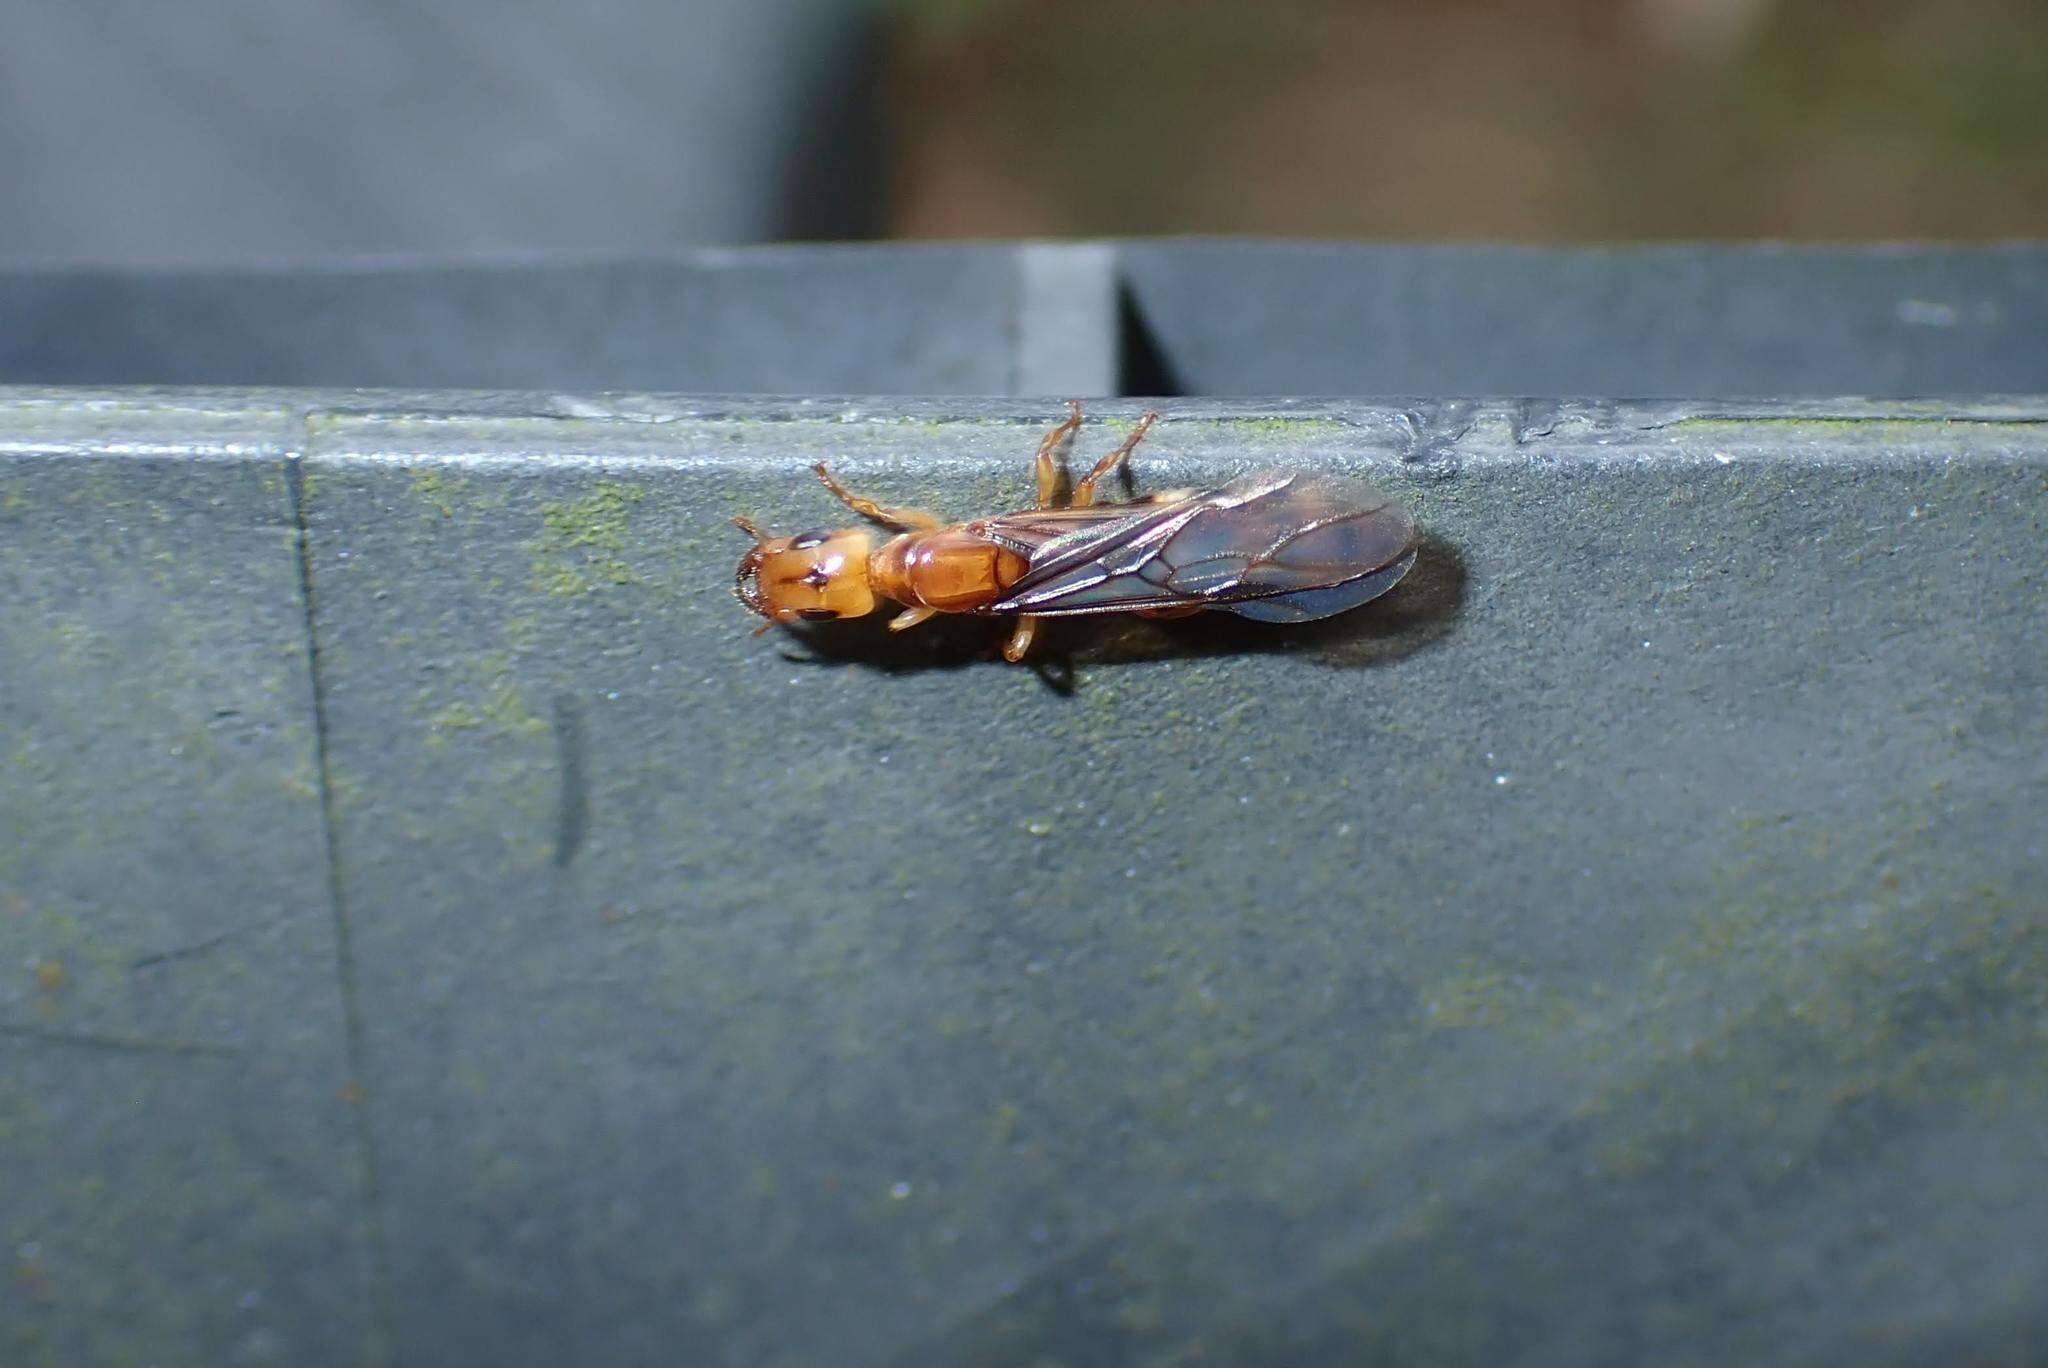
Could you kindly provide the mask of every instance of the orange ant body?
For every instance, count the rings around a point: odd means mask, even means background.
[[[1414,523],[1402,506],[1363,484],[1338,476],[1264,471],[1207,492],[1172,491],[1121,504],[1096,505],[1097,483],[1127,459],[1159,416],[1151,411],[1060,500],[1056,449],[1082,422],[1081,405],[1070,400],[1070,416],[1042,439],[1036,455],[1037,508],[948,525],[923,510],[886,507],[850,493],[820,464],[812,468],[833,494],[863,516],[897,532],[879,545],[859,527],[769,539],[744,517],[734,521],[755,539],[735,575],[735,596],[772,625],[863,616],[890,602],[902,606],[889,627],[905,631],[942,612],[1016,617],[1003,655],[1014,663],[1027,657],[1041,618],[1124,611],[1170,617],[1212,608],[1268,621],[1305,621],[1340,613],[1391,589],[1414,562]]]

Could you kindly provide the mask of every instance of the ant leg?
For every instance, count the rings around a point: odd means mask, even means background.
[[[1026,614],[1019,617],[1003,650],[1004,658],[1011,663],[1021,663],[1028,654],[1035,640],[1040,619],[1037,615]]]
[[[943,525],[936,516],[924,510],[887,507],[853,494],[832,477],[821,462],[811,467],[831,493],[858,513],[879,523],[900,530],[933,530]]]
[[[1121,445],[1100,460],[1090,472],[1074,486],[1070,505],[1081,509],[1093,505],[1096,483],[1117,466],[1126,460],[1160,415],[1154,411],[1147,411]]]
[[[936,614],[939,610],[929,607],[920,606],[906,609],[895,616],[888,625],[891,632],[899,632],[918,626]]]
[[[1068,400],[1069,417],[1048,432],[1039,445],[1035,460],[1038,507],[1044,509],[1058,506],[1059,469],[1053,455],[1061,441],[1079,429],[1083,420],[1082,404],[1077,400]],[[1039,618],[1026,614],[1019,617],[1003,650],[1004,658],[1011,663],[1021,663],[1027,656],[1036,638]]]
[[[1058,489],[1059,469],[1054,458],[1054,453],[1062,439],[1078,430],[1082,423],[1082,406],[1078,400],[1069,400],[1070,417],[1047,433],[1038,447],[1035,460],[1038,508],[1054,508]]]

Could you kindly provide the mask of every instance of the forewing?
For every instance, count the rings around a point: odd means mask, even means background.
[[[1056,536],[1036,549],[1027,571],[989,611],[1068,615],[1146,608],[1213,607],[1276,620],[1304,620],[1346,610],[1390,587],[1407,567],[1414,525],[1402,507],[1366,485],[1333,475],[1268,473],[1239,480],[1216,491],[1156,506],[1125,506],[1126,517]]]
[[[984,519],[969,526],[990,539],[1036,564],[1046,553],[1047,548],[1064,539],[1082,537],[1116,539],[1121,525],[1142,520],[1158,506],[1153,502],[1133,504],[1097,505],[1081,508],[1027,510]]]

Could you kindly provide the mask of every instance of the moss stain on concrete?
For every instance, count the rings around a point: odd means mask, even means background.
[[[604,588],[635,583],[641,578],[626,558],[630,542],[630,513],[645,496],[645,489],[632,484],[608,480],[580,499],[542,505],[542,530],[530,544],[533,553],[532,584],[537,592],[558,597],[575,597]]]

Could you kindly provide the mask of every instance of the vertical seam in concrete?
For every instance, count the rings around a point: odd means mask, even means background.
[[[368,1248],[369,1310],[365,1356],[368,1365],[381,1365],[391,1361],[395,1325],[392,1282],[383,1212],[381,1173],[369,1113],[371,1092],[366,1076],[366,1053],[355,969],[351,925],[342,873],[329,747],[326,685],[322,672],[303,467],[310,451],[311,415],[302,415],[294,447],[286,456],[287,486],[294,532],[305,649],[310,682],[320,814],[330,915],[333,928],[350,1092],[348,1108],[355,1132],[365,1238]]]
[[[1011,250],[1010,295],[1006,325],[1007,359],[1006,394],[1011,397],[1020,397],[1024,368],[1022,355],[1026,324],[1024,316],[1028,290],[1025,244],[1018,244]]]
[[[1019,295],[1014,314],[1016,330],[1013,340],[1013,393],[1023,397],[1109,397],[1117,394],[1120,366],[1118,320],[1120,261],[1115,245],[1099,242],[1027,243],[1018,248],[1016,273]]]

